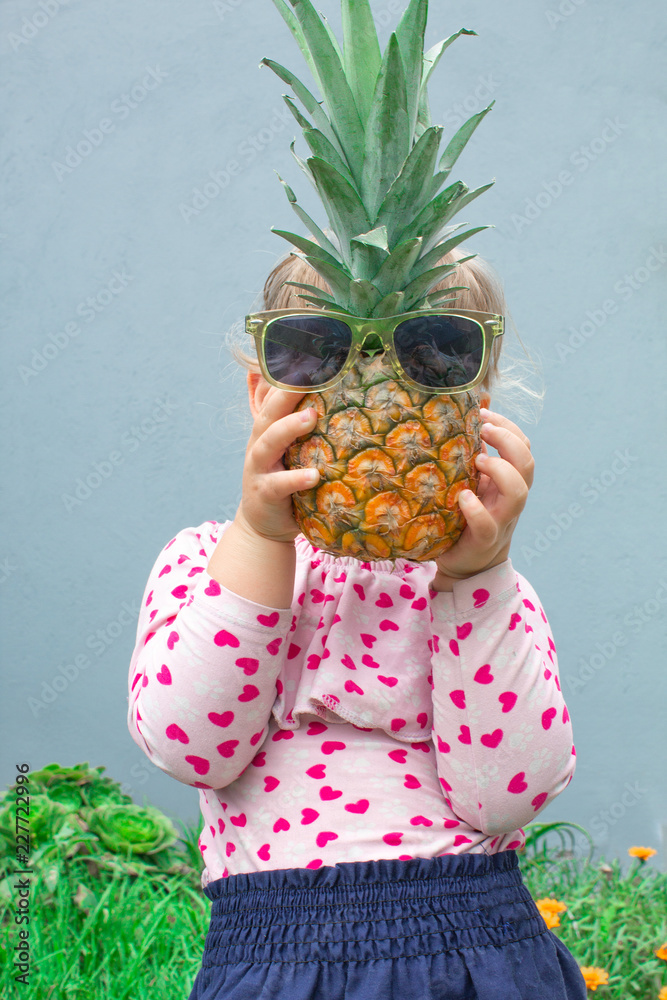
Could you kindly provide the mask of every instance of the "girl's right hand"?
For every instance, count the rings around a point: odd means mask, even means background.
[[[307,393],[289,392],[270,386],[256,414],[246,453],[243,474],[241,503],[235,521],[241,527],[273,541],[292,542],[300,531],[293,512],[291,495],[295,492],[312,488],[320,479],[317,468],[286,470],[282,461],[285,451],[299,437],[313,430],[317,420],[315,408],[293,412],[296,405]]]

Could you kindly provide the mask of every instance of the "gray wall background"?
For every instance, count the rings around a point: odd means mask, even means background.
[[[139,803],[147,800],[184,820],[198,819],[197,793],[153,768],[126,732],[126,679],[143,588],[158,551],[180,528],[233,517],[237,505],[245,438],[244,376],[220,378],[229,362],[223,332],[246,312],[273,263],[288,247],[269,226],[302,231],[273,170],[294,186],[301,203],[324,224],[325,218],[288,148],[298,131],[280,96],[288,89],[259,60],[270,55],[312,86],[300,53],[270,0],[40,0],[4,0],[0,6],[5,135],[2,152],[5,202],[0,245],[4,258],[3,538],[0,559],[3,649],[2,784],[13,780],[15,762],[105,765]],[[665,289],[666,283],[664,10],[659,0],[629,6],[619,0],[469,0],[464,9],[434,1],[427,30],[428,47],[465,25],[479,34],[455,42],[434,74],[430,89],[433,116],[450,137],[468,115],[497,100],[456,167],[470,189],[495,177],[496,185],[463,213],[470,224],[495,223],[471,247],[490,260],[502,277],[520,336],[542,367],[547,394],[538,424],[524,424],[537,458],[537,480],[515,536],[513,563],[534,584],[549,615],[558,648],[562,684],[573,722],[578,764],[574,781],[539,820],[572,820],[589,829],[601,854],[626,861],[629,845],[658,848],[652,863],[664,868],[667,833],[665,655]],[[383,48],[404,7],[402,0],[375,0]],[[341,38],[339,4],[321,0],[320,6]],[[79,163],[67,153],[85,139]]]

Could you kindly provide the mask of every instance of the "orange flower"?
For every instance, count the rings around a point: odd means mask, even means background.
[[[628,853],[630,856],[637,857],[644,862],[657,853],[656,849],[639,846],[628,848]]]
[[[579,967],[585,981],[586,987],[592,991],[596,991],[599,985],[604,985],[608,983],[608,974],[606,971],[596,967]]]
[[[655,951],[655,955],[660,959],[667,960],[667,944],[663,944],[659,949]]]
[[[661,989],[659,994],[658,996],[658,1000],[667,1000],[667,986]]]
[[[536,901],[537,908],[545,921],[548,929],[552,929],[556,927],[560,926],[560,920],[557,914],[567,909],[566,905],[553,898],[544,898]]]

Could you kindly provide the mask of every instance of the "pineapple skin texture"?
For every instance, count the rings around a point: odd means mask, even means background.
[[[293,494],[293,508],[300,530],[314,546],[337,556],[353,557],[364,562],[403,559],[419,562],[436,559],[455,544],[466,525],[456,499],[464,488],[476,493],[480,475],[474,461],[481,448],[479,402],[476,391],[450,396],[418,390],[398,380],[384,355],[360,359],[337,387],[307,394],[295,409],[316,408],[319,418],[313,431],[297,439],[284,453],[285,468],[318,468],[321,478],[317,487]]]

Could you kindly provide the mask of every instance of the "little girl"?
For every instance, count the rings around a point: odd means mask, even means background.
[[[241,503],[233,522],[210,522],[180,531],[161,551],[147,582],[130,669],[129,730],[153,763],[177,780],[199,789],[204,892],[213,903],[210,930],[190,1000],[430,998],[442,1000],[585,1000],[586,985],[572,954],[546,925],[523,882],[516,853],[526,840],[522,825],[529,823],[568,785],[576,769],[571,725],[559,682],[554,643],[537,594],[509,561],[510,540],[534,476],[529,440],[512,421],[484,408],[479,496],[463,492],[459,502],[468,526],[458,542],[435,562],[362,562],[321,552],[298,533],[290,494],[312,487],[319,473],[304,469],[286,471],[281,460],[290,443],[316,426],[314,410],[294,411],[303,395],[274,388],[249,361],[249,400],[254,423],[246,454]],[[478,256],[456,268],[456,285],[468,285],[457,305],[505,315],[502,293]],[[306,263],[290,255],[275,267],[264,288],[264,309],[304,306],[288,280],[328,286]],[[487,408],[493,363],[479,400]]]

